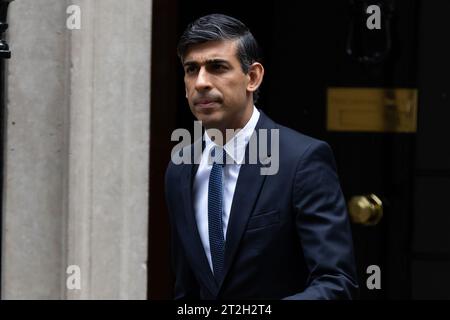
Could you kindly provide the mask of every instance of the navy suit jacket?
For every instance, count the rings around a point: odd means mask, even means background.
[[[171,224],[171,237],[172,265],[175,278],[174,299],[352,299],[358,291],[351,233],[345,202],[340,186],[331,149],[326,143],[307,136],[277,124],[261,112],[255,131],[262,129],[279,129],[279,172],[274,175],[260,175],[262,163],[250,164],[248,160],[241,166],[232,203],[226,238],[224,276],[216,281],[208,263],[197,228],[193,205],[192,187],[198,164],[185,164],[175,165],[171,160],[166,171],[165,193]]]

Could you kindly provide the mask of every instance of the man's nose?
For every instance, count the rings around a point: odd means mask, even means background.
[[[208,73],[205,69],[204,67],[201,67],[198,73],[198,74],[195,85],[196,90],[199,91],[208,90],[212,88],[212,85],[211,85]]]

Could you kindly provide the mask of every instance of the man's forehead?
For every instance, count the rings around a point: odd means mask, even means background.
[[[191,61],[194,62],[203,63],[209,60],[213,60],[217,59],[224,60],[231,60],[236,57],[236,48],[237,50],[236,41],[230,40],[224,40],[222,41],[211,41],[199,44],[191,45],[188,49],[185,56],[184,61],[187,62]]]

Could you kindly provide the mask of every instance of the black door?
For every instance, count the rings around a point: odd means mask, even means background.
[[[416,84],[415,37],[416,7],[414,1],[395,3],[394,7],[382,8],[382,18],[390,9],[392,17],[388,23],[383,21],[381,31],[370,31],[360,22],[368,17],[361,9],[360,1],[339,1],[318,1],[314,2],[291,3],[288,11],[284,3],[275,2],[275,30],[270,44],[271,62],[269,73],[272,77],[266,102],[268,113],[281,123],[328,142],[333,148],[345,197],[349,202],[352,197],[374,195],[382,202],[384,214],[379,223],[354,223],[352,227],[362,299],[399,298],[408,298],[410,293],[410,281],[409,266],[412,199],[412,179],[415,133],[393,133],[391,127],[374,133],[371,123],[356,129],[345,125],[338,131],[329,128],[330,117],[341,117],[342,113],[331,113],[327,95],[331,88],[349,88],[347,104],[358,104],[351,92],[359,88],[378,88],[386,95],[395,94],[395,88],[414,88]],[[368,289],[366,282],[370,275],[366,272],[369,266],[378,266],[381,273],[381,289]],[[386,57],[377,62],[362,58],[375,56],[379,52]],[[375,36],[369,32],[378,32]]]

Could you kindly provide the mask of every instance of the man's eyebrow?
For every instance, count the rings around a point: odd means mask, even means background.
[[[226,60],[224,59],[220,59],[218,58],[216,59],[212,59],[206,60],[206,64],[210,64],[221,63],[229,64],[230,63]]]
[[[222,59],[216,58],[218,59],[209,59],[205,61],[205,64],[211,64],[224,63],[228,65],[229,65],[229,62],[227,60],[223,59]],[[199,65],[199,63],[194,61],[187,61],[185,62],[184,62],[183,66],[195,66]]]
[[[198,65],[198,63],[194,61],[187,61],[183,63],[183,66],[191,66]]]

